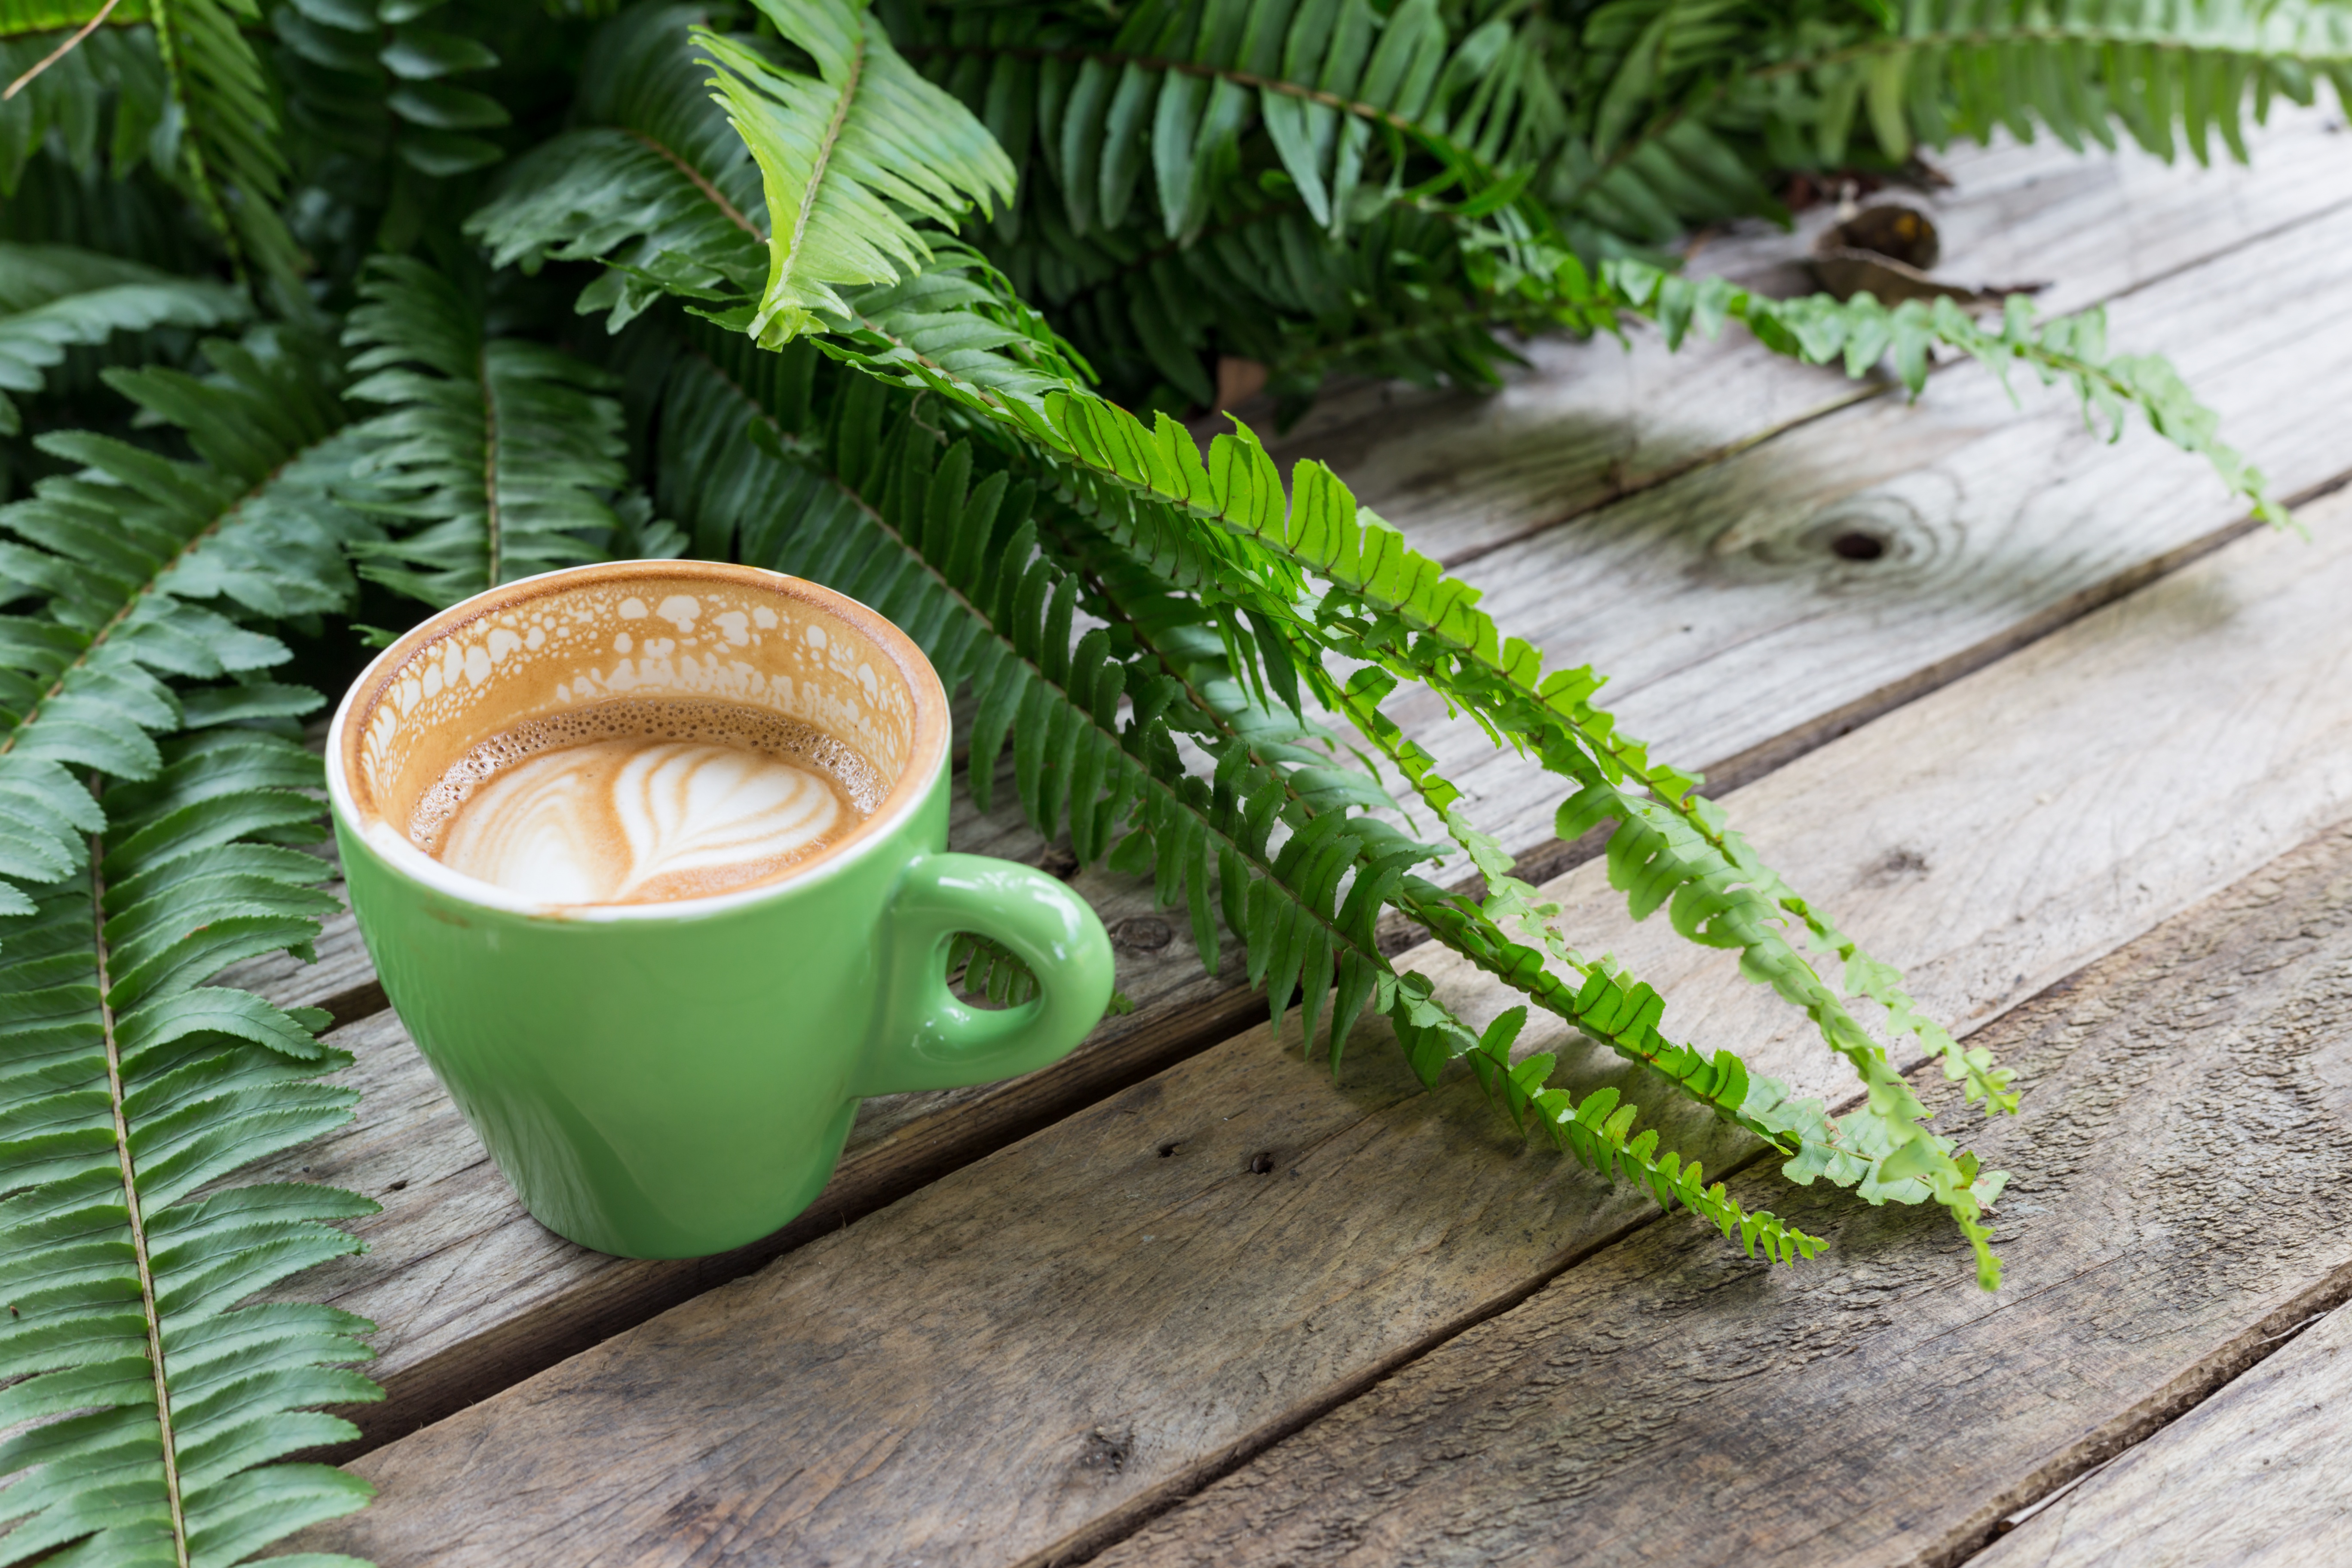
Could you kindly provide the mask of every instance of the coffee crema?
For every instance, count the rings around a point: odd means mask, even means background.
[[[473,747],[420,797],[408,828],[411,841],[452,869],[540,902],[555,905],[643,903],[708,896],[766,881],[821,855],[860,826],[887,792],[887,783],[861,754],[834,735],[768,710],[696,699],[626,699],[526,721]]]

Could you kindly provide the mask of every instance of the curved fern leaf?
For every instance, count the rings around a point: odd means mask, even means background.
[[[236,1303],[360,1243],[331,1223],[375,1211],[357,1194],[307,1184],[224,1185],[241,1167],[348,1121],[356,1092],[317,1081],[352,1060],[315,1037],[328,1017],[205,983],[226,964],[280,949],[304,952],[339,901],[320,889],[328,862],[280,846],[320,838],[320,760],[274,730],[320,704],[318,693],[253,679],[289,657],[282,643],[239,622],[347,606],[352,588],[340,547],[367,526],[330,497],[352,458],[319,344],[207,344],[214,380],[160,370],[109,373],[119,391],[183,429],[205,463],[178,463],[99,436],[48,435],[43,445],[88,467],[1,512],[0,579],[39,608],[0,620],[0,680],[12,693],[0,754],[0,868],[18,882],[0,923],[0,1354],[8,1373],[0,1512],[14,1521],[0,1547],[10,1561],[68,1546],[63,1561],[238,1563],[304,1524],[361,1508],[373,1489],[331,1467],[275,1461],[358,1436],[351,1423],[314,1407],[381,1397],[381,1389],[343,1365],[368,1358],[365,1321],[320,1305]]]
[[[618,404],[602,393],[612,384],[606,374],[533,341],[488,336],[480,311],[445,276],[414,258],[377,257],[362,280],[362,303],[350,317],[344,342],[359,350],[352,368],[366,374],[346,395],[389,407],[357,428],[370,447],[354,470],[386,492],[383,511],[411,526],[394,537],[356,546],[362,575],[438,606],[455,603],[491,585],[561,566],[599,559],[617,521],[608,496],[625,484]]]
[[[548,259],[606,261],[613,269],[582,293],[578,309],[608,310],[607,330],[616,331],[671,289],[755,295],[766,272],[767,206],[759,167],[707,92],[709,68],[691,47],[690,30],[707,13],[698,5],[648,5],[625,12],[598,30],[583,63],[572,111],[574,127],[539,144],[507,171],[497,195],[468,218],[466,231],[486,244],[494,265],[535,268]]]
[[[67,346],[99,343],[118,331],[138,331],[163,325],[208,329],[242,320],[247,306],[232,290],[205,280],[175,278],[136,264],[67,247],[0,244],[0,436],[20,431],[21,416],[9,394],[34,395],[43,388],[43,371],[60,363]]]
[[[1152,877],[1160,904],[1185,903],[1203,963],[1215,969],[1219,920],[1243,940],[1249,980],[1267,994],[1277,1020],[1295,991],[1311,1039],[1329,1006],[1330,1058],[1365,1005],[1448,1045],[1416,1060],[1427,1075],[1476,1044],[1426,993],[1399,980],[1380,951],[1373,924],[1383,906],[1407,903],[1407,868],[1431,852],[1358,809],[1390,805],[1384,795],[1333,772],[1318,753],[1290,744],[1302,731],[1252,706],[1226,672],[1223,641],[1189,598],[1145,605],[1151,580],[1125,562],[1126,589],[1091,605],[1118,618],[1072,640],[1078,580],[1034,551],[1039,513],[1028,486],[1010,484],[989,449],[961,442],[939,455],[923,426],[898,417],[875,382],[852,378],[824,421],[814,418],[807,350],[740,361],[741,339],[727,353],[763,392],[754,398],[712,360],[689,353],[666,396],[663,472],[691,476],[664,507],[695,519],[706,552],[734,538],[745,560],[825,582],[874,605],[917,637],[952,690],[969,680],[976,710],[968,781],[984,810],[993,760],[1011,737],[1024,815],[1049,837],[1066,825],[1082,862],[1102,856],[1127,820],[1113,866]],[[1631,1112],[1578,1121],[1581,1107],[1522,1071],[1507,1091],[1564,1149],[1605,1173],[1620,1172],[1785,1261],[1820,1246],[1767,1214],[1749,1215],[1633,1125]],[[1615,1031],[1691,1093],[1748,1079],[1727,1054],[1717,1065],[1627,1025]],[[1797,1152],[1801,1118],[1758,1119],[1737,1093],[1710,1108]],[[1171,731],[1179,721],[1216,742],[1213,777],[1188,775]],[[1019,973],[972,952],[980,984],[1000,1001],[1019,987]],[[1610,992],[1569,1015],[1582,1026],[1637,1005]],[[738,437],[747,410],[761,439]],[[1120,697],[1131,699],[1128,723],[1116,721]]]
[[[757,0],[781,34],[816,63],[816,77],[779,69],[745,43],[702,29],[695,34],[719,74],[715,79],[732,121],[760,165],[772,221],[769,277],[751,326],[754,334],[773,347],[819,325],[816,313],[845,314],[839,286],[895,282],[929,258],[929,246],[899,209],[949,227],[975,204],[985,213],[992,200],[1010,200],[1015,181],[1012,164],[986,131],[960,103],[928,82],[897,54],[880,24],[853,0]]]

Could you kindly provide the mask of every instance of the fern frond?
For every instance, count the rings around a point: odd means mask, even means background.
[[[1639,1131],[1640,1109],[1613,1088],[1602,1087],[1579,1101],[1566,1089],[1547,1086],[1558,1060],[1549,1053],[1535,1053],[1514,1064],[1509,1053],[1528,1016],[1525,1005],[1509,1008],[1475,1035],[1435,1000],[1424,976],[1403,976],[1399,1003],[1389,1014],[1400,1044],[1425,1082],[1433,1086],[1445,1061],[1458,1059],[1468,1065],[1484,1089],[1523,1133],[1531,1122],[1559,1148],[1605,1179],[1629,1181],[1647,1191],[1665,1213],[1677,1204],[1715,1225],[1727,1238],[1737,1233],[1747,1256],[1755,1257],[1759,1243],[1770,1263],[1788,1263],[1818,1256],[1827,1243],[1790,1226],[1769,1211],[1745,1211],[1720,1181],[1708,1184],[1702,1165],[1661,1147],[1657,1128]],[[1729,1099],[1747,1084],[1734,1059],[1720,1080]]]
[[[173,277],[139,265],[69,247],[0,244],[0,436],[19,432],[22,418],[10,395],[30,395],[43,389],[43,371],[60,363],[67,346],[96,344],[115,334],[169,325],[204,330],[242,321],[247,307],[235,292],[216,283]]]
[[[315,3],[273,6],[269,20],[278,43],[275,66],[284,86],[296,181],[327,187],[372,207],[393,206],[404,185],[454,177],[492,165],[504,156],[500,145],[479,133],[509,124],[509,111],[497,98],[457,79],[498,68],[499,55],[472,33],[483,17],[434,6]],[[401,248],[398,232],[384,237],[385,248]],[[411,204],[428,199],[412,188],[404,194]]]
[[[0,1216],[9,1440],[0,1446],[0,1511],[15,1521],[0,1545],[11,1561],[64,1546],[75,1561],[240,1563],[294,1529],[362,1507],[373,1489],[326,1465],[277,1463],[290,1453],[356,1437],[352,1424],[314,1407],[381,1397],[381,1389],[342,1364],[367,1359],[365,1321],[320,1305],[236,1303],[360,1243],[331,1223],[375,1211],[357,1194],[306,1184],[223,1185],[245,1165],[349,1121],[356,1091],[317,1081],[352,1060],[316,1038],[328,1016],[205,983],[226,965],[280,949],[305,952],[338,901],[320,888],[329,863],[280,846],[319,839],[320,762],[278,729],[320,705],[317,692],[257,679],[289,656],[281,642],[240,622],[347,606],[352,588],[341,547],[367,525],[331,499],[352,458],[320,344],[268,338],[207,345],[212,380],[165,370],[109,373],[118,390],[184,433],[205,462],[182,464],[102,437],[58,433],[41,443],[86,468],[1,511],[0,576],[38,610],[5,618],[0,679],[11,695],[0,744],[0,870],[17,880],[0,927],[0,1103],[8,1121]]]
[[[1258,132],[1316,226],[1338,235],[1392,200],[1404,152],[1423,153],[1440,182],[1481,191],[1498,184],[1497,170],[1539,158],[1565,129],[1566,112],[1538,41],[1549,24],[1491,17],[1454,39],[1444,7],[1426,0],[1383,10],[1361,0],[1263,0],[1235,4],[1156,0],[1126,12],[1108,37],[1054,10],[950,8],[908,51],[935,66],[1027,171],[1034,156],[1049,174],[1070,232],[1076,237],[1126,227],[1147,189],[1170,239],[1197,237],[1221,194],[1250,162],[1240,144]]]
[[[357,429],[370,448],[354,470],[394,498],[384,509],[406,526],[394,537],[356,548],[362,575],[437,606],[452,604],[497,584],[561,566],[599,559],[616,522],[609,495],[625,485],[618,404],[602,393],[611,385],[606,374],[532,340],[488,336],[481,310],[443,275],[414,258],[379,256],[361,280],[363,303],[352,312],[345,336],[362,379],[346,395],[353,400],[390,405]]]
[[[15,89],[0,103],[0,197],[14,196],[26,166],[55,132],[60,151],[77,170],[91,168],[103,135],[114,174],[120,178],[142,160],[163,105],[167,89],[151,30],[145,27],[145,0],[123,0],[100,26],[59,57],[55,54],[98,12],[99,5],[30,3],[0,5],[0,88]],[[110,93],[113,97],[112,115],[102,112]]]
[[[1186,902],[1203,963],[1216,966],[1218,910],[1244,943],[1253,981],[1265,984],[1278,1012],[1297,986],[1313,1021],[1338,974],[1345,1026],[1391,974],[1372,929],[1384,889],[1427,850],[1376,821],[1334,815],[1314,824],[1294,809],[1287,782],[1246,744],[1222,750],[1214,780],[1188,776],[1173,734],[1212,728],[1197,696],[1120,626],[1073,634],[1081,580],[1040,552],[1035,487],[1011,476],[992,448],[960,442],[939,453],[928,427],[904,416],[907,403],[866,377],[848,376],[825,420],[810,416],[814,354],[799,347],[782,355],[749,354],[750,393],[714,361],[691,354],[674,380],[663,430],[692,433],[690,447],[664,446],[664,471],[695,476],[663,505],[693,520],[702,548],[722,547],[732,530],[741,559],[825,583],[872,605],[914,636],[952,691],[968,682],[976,708],[966,781],[985,810],[995,762],[1010,741],[1023,815],[1048,837],[1066,829],[1081,862],[1101,858],[1118,840],[1115,867],[1154,875],[1160,903]],[[750,348],[740,337],[720,353],[740,363]],[[757,442],[739,437],[749,404]]]
[[[2205,461],[2255,516],[2279,528],[2293,521],[2271,492],[2259,468],[2219,437],[2219,416],[2200,404],[2169,363],[2159,356],[2113,356],[2107,353],[2103,309],[2042,322],[2029,297],[2009,296],[1997,331],[1983,325],[1948,299],[1904,301],[1890,310],[1866,294],[1842,302],[1823,294],[1780,301],[1757,295],[1719,277],[1691,280],[1630,259],[1609,263],[1603,279],[1628,306],[1655,321],[1674,347],[1693,329],[1712,336],[1726,321],[1738,321],[1774,351],[1814,363],[1843,363],[1850,375],[1860,376],[1885,360],[1915,395],[1926,385],[1931,346],[1938,343],[1968,353],[2005,379],[2010,367],[2022,363],[2046,384],[2063,380],[2077,394],[2087,424],[2106,423],[2109,440],[2120,438],[2127,411],[2137,409],[2158,435]]]
[[[299,311],[307,301],[298,287],[303,259],[278,210],[289,166],[278,141],[278,121],[272,82],[240,26],[261,18],[256,0],[149,0],[149,16],[180,132],[175,164],[180,180],[226,245],[241,273],[249,266],[272,285],[281,310]]]
[[[2352,73],[2352,15],[2326,0],[2059,0],[2054,4],[2000,0],[1904,0],[1897,27],[1824,49],[1791,48],[1751,74],[1759,92],[1782,80],[1801,80],[1818,107],[1813,137],[1823,163],[1839,163],[1860,115],[1886,155],[1899,160],[1916,141],[1938,146],[1963,135],[1982,141],[1999,127],[2031,140],[2036,121],[2078,152],[2088,141],[2113,146],[2116,122],[2146,150],[2169,161],[2182,145],[2202,164],[2217,132],[2235,158],[2246,159],[2242,121],[2250,103],[2259,116],[2275,95],[2308,103],[2313,79],[2327,77],[2344,92]]]
[[[770,268],[751,331],[772,347],[819,326],[818,314],[845,315],[842,285],[894,283],[929,258],[929,244],[899,210],[950,228],[969,209],[1012,198],[1015,174],[1002,149],[961,104],[927,81],[898,55],[879,22],[854,0],[757,0],[764,16],[817,66],[814,78],[778,68],[747,44],[704,29],[694,35],[711,58],[730,119],[759,164],[773,229],[768,240]]]
[[[1564,811],[1618,820],[1612,870],[1638,919],[1672,899],[1676,931],[1695,942],[1739,948],[1744,970],[1811,1016],[1825,1042],[1853,1067],[1871,1092],[1863,1110],[1891,1181],[1917,1177],[1952,1214],[1979,1253],[1980,1279],[1998,1280],[1974,1177],[1921,1124],[1927,1113],[1876,1042],[1780,931],[1789,917],[1841,956],[1861,993],[1901,997],[1890,969],[1871,960],[1780,882],[1725,825],[1719,810],[1695,795],[1696,778],[1651,762],[1590,700],[1600,680],[1588,670],[1544,672],[1539,652],[1502,634],[1475,604],[1480,594],[1407,547],[1392,528],[1360,509],[1335,475],[1312,461],[1295,468],[1296,496],[1247,428],[1216,438],[1205,461],[1190,434],[1163,415],[1150,430],[1117,406],[1077,392],[1051,392],[1041,408],[984,397],[933,372],[919,371],[922,383],[1059,458],[1069,493],[1124,547],[1171,563],[1178,584],[1246,605],[1269,625],[1309,627],[1299,650],[1314,661],[1318,648],[1375,665],[1437,689],[1496,736],[1526,747],[1578,790]],[[2010,1104],[2003,1079],[1900,1000],[1889,1016],[1895,1029],[1915,1033],[1979,1099]],[[1340,700],[1338,686],[1312,661],[1307,668],[1327,702]],[[1528,978],[1516,963],[1497,972],[1517,984]],[[1308,589],[1309,575],[1331,585],[1318,595]]]
[[[466,230],[488,247],[493,264],[535,269],[546,260],[607,262],[611,269],[580,296],[580,311],[608,310],[607,329],[615,331],[671,289],[756,295],[766,273],[767,204],[759,166],[707,91],[709,67],[690,46],[690,30],[707,13],[697,5],[646,5],[625,12],[598,30],[583,63],[572,111],[574,127],[533,148],[504,174],[498,193],[467,220]]]
[[[33,498],[0,510],[0,525],[22,542],[0,542],[0,573],[14,597],[42,595],[45,613],[0,622],[0,878],[32,886],[53,882],[75,866],[78,840],[100,826],[70,769],[96,770],[121,781],[147,780],[162,764],[152,736],[180,728],[282,716],[315,703],[315,694],[259,679],[289,655],[277,637],[239,625],[237,614],[274,619],[344,607],[353,588],[341,552],[373,530],[337,500],[357,448],[344,430],[341,404],[313,362],[327,357],[314,342],[260,339],[250,345],[208,343],[216,383],[163,369],[107,372],[108,381],[143,407],[183,426],[204,464],[179,463],[110,437],[67,431],[37,437],[41,449],[83,467],[80,474],[41,480]],[[26,913],[26,894],[7,887],[0,909]],[[173,689],[168,678],[227,684]]]

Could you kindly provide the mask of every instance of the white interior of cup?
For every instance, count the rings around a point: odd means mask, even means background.
[[[328,742],[330,788],[346,820],[400,870],[476,903],[586,919],[643,918],[745,902],[821,874],[885,832],[919,801],[946,755],[947,706],[936,675],[905,635],[877,614],[833,591],[782,574],[717,563],[638,562],[567,569],[502,586],[443,612],[401,638],[365,671],[339,707]],[[474,746],[518,724],[614,699],[713,699],[768,710],[824,731],[856,748],[889,784],[872,816],[823,853],[773,879],[719,894],[650,904],[542,906],[440,864],[411,840],[407,828],[421,796]]]

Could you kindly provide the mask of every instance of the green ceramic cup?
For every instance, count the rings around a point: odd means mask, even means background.
[[[1072,1050],[1103,1016],[1113,963],[1106,931],[1087,903],[1058,880],[1016,862],[947,852],[950,718],[940,679],[910,639],[879,615],[822,586],[754,569],[708,563],[637,562],[580,567],[501,586],[436,616],[384,651],[341,701],[328,742],[330,793],[351,904],[389,999],[430,1065],[536,1219],[582,1246],[632,1258],[686,1258],[729,1250],[772,1232],[810,1205],[830,1178],[861,1097],[988,1082],[1041,1068]],[[715,896],[630,905],[541,906],[452,870],[422,852],[404,832],[418,797],[468,748],[521,720],[622,695],[712,698],[771,708],[850,742],[891,782],[873,816],[831,850],[773,880]],[[985,934],[1019,954],[1041,980],[1041,996],[1008,1010],[967,1007],[944,984],[944,947],[959,931]]]

